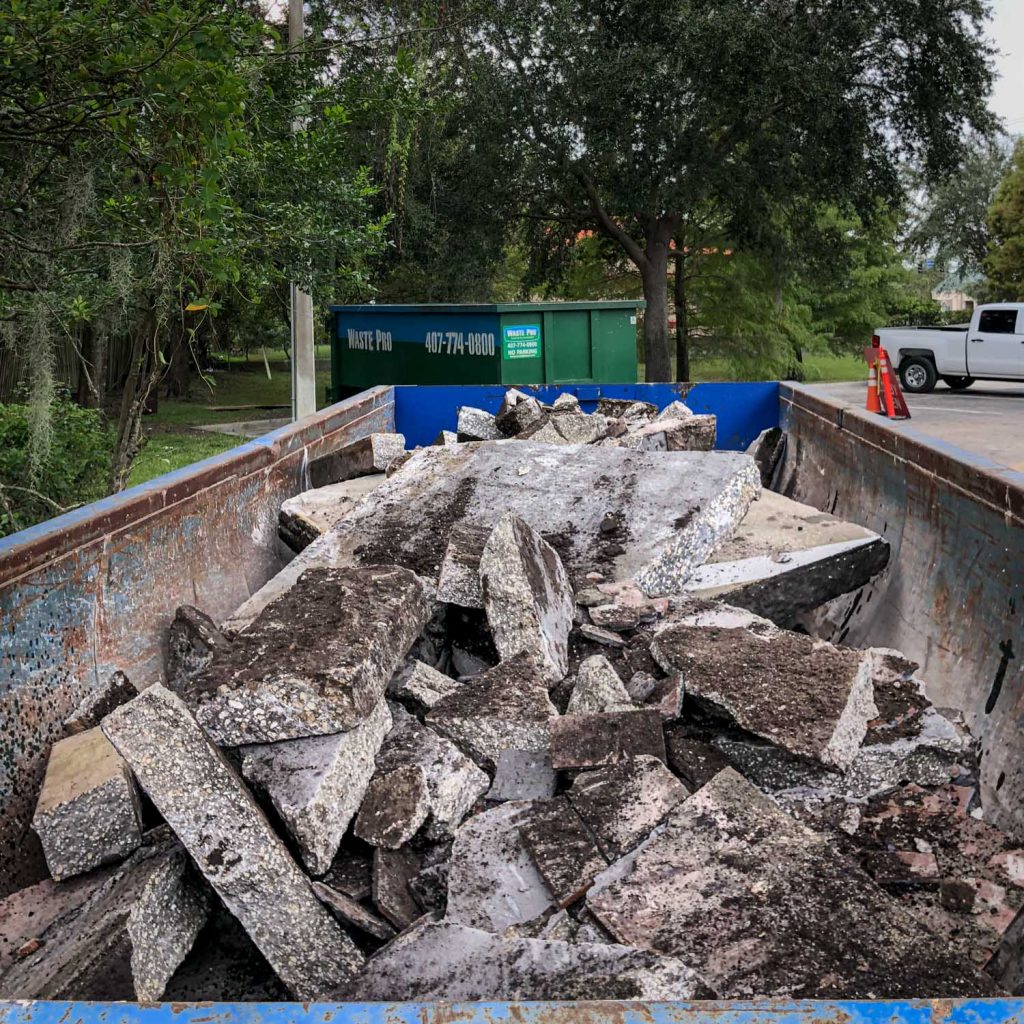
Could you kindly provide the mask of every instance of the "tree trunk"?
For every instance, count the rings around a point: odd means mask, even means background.
[[[142,419],[150,393],[159,380],[161,369],[156,355],[159,326],[155,311],[149,311],[134,338],[130,365],[122,399],[110,476],[110,492],[115,493],[124,489],[127,483],[132,463],[139,450],[142,432]]]
[[[193,358],[191,340],[179,324],[175,323],[170,328],[168,367],[166,378],[166,398],[188,398],[190,394],[191,373]]]
[[[108,358],[110,338],[107,328],[105,326],[98,332],[93,332],[91,348],[92,370],[91,370],[93,382],[97,392],[97,406],[102,414],[106,415],[108,395]]]
[[[690,368],[688,338],[688,317],[686,287],[686,267],[687,259],[681,249],[681,243],[677,243],[677,252],[675,260],[674,287],[674,300],[676,323],[676,381],[690,382]]]
[[[668,274],[669,242],[674,233],[676,218],[659,218],[648,232],[644,265],[640,268],[646,305],[644,322],[645,378],[647,382],[668,382],[672,380],[668,327]]]

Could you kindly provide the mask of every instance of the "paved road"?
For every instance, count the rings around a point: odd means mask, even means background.
[[[978,382],[966,391],[953,392],[940,382],[931,394],[905,396],[912,415],[910,425],[918,431],[990,459],[1014,470],[1024,471],[1024,383]],[[844,383],[804,385],[811,392],[854,407],[864,408],[867,383]],[[903,424],[893,421],[893,429],[900,429]]]

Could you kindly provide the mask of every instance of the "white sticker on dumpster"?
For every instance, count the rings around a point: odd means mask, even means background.
[[[539,358],[541,354],[541,329],[539,324],[535,325],[520,325],[504,326],[503,331],[503,359]]]

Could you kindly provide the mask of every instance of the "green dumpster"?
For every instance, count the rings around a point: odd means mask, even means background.
[[[626,383],[636,381],[636,321],[644,302],[634,301],[437,305],[369,305],[331,306],[330,315],[332,390],[334,401],[374,385],[411,384],[508,384]]]

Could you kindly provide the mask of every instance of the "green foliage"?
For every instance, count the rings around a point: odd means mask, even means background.
[[[991,235],[991,245],[985,264],[988,281],[988,292],[991,299],[1002,301],[1024,301],[1024,138],[1017,140],[1011,164],[997,190],[988,217],[988,224]]]

